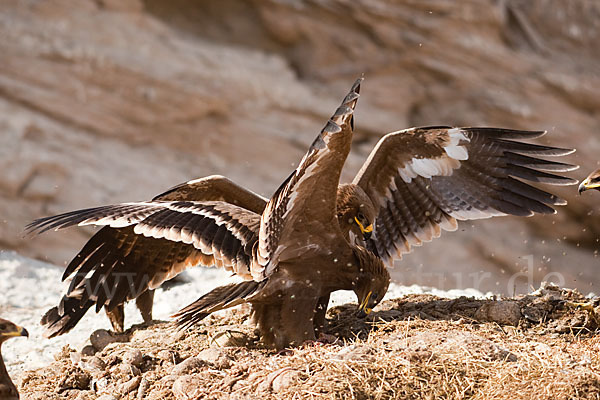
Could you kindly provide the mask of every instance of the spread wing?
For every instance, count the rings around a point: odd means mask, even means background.
[[[280,261],[293,258],[310,251],[319,251],[315,235],[322,235],[339,225],[335,222],[337,189],[341,171],[351,146],[353,126],[353,112],[358,100],[362,79],[358,79],[354,84],[342,103],[314,141],[296,169],[283,183],[269,201],[261,218],[259,241],[257,256],[257,267],[254,271],[264,277],[269,275],[272,267]]]
[[[218,175],[211,176],[195,179],[176,186],[159,195],[154,197],[153,200],[174,201],[223,201],[244,208],[260,215],[263,212],[268,200],[261,196],[235,183],[226,177]]]
[[[251,267],[252,249],[258,238],[260,216],[253,212],[228,203],[216,201],[204,202],[182,201],[153,201],[149,202],[127,203],[81,210],[36,220],[27,227],[28,232],[42,232],[52,229],[60,229],[76,225],[98,225],[104,227],[91,238],[80,252],[71,262],[63,275],[63,279],[73,275],[69,293],[86,288],[80,303],[93,300],[98,311],[105,304],[109,310],[128,299],[134,298],[146,290],[155,288],[188,267],[199,264],[220,266],[248,280],[252,279]]]
[[[555,213],[553,206],[567,204],[564,200],[528,184],[523,181],[556,185],[575,185],[575,180],[554,173],[575,170],[577,166],[542,159],[537,156],[551,157],[569,155],[573,150],[523,143],[519,139],[534,139],[546,133],[490,128],[425,127],[409,129],[388,134],[380,140],[355,178],[354,183],[360,185],[370,197],[378,211],[374,235],[370,244],[386,262],[409,251],[412,245],[419,245],[439,236],[442,230],[456,230],[458,220],[479,219],[505,215],[530,216],[536,213]]]

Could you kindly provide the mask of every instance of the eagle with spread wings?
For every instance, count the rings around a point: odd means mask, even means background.
[[[352,183],[339,185],[341,171],[350,150],[354,123],[353,115],[363,80],[359,78],[297,167],[268,201],[221,176],[194,180],[178,186],[147,202],[135,202],[81,210],[36,220],[26,228],[32,233],[78,225],[103,225],[66,268],[63,279],[71,278],[70,287],[58,306],[48,311],[42,321],[50,337],[68,332],[91,307],[107,309],[115,327],[123,329],[122,308],[125,301],[135,298],[145,318],[151,318],[152,290],[190,266],[198,265],[223,267],[245,281],[216,288],[178,313],[178,323],[185,325],[193,324],[215,311],[247,302],[252,303],[253,317],[265,342],[278,348],[312,339],[323,325],[330,292],[343,289],[355,290],[359,301],[359,313],[365,315],[383,298],[389,283],[389,275],[384,264],[447,231],[457,230],[457,220],[471,220],[506,215],[527,216],[554,213],[554,206],[567,204],[564,200],[524,181],[554,185],[572,185],[577,181],[557,174],[577,169],[574,165],[538,158],[569,155],[573,150],[521,142],[542,136],[545,132],[487,128],[422,127],[389,133],[380,139]]]

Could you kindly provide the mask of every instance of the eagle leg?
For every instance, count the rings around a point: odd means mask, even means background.
[[[154,297],[154,290],[147,290],[136,298],[136,305],[139,310],[141,315],[143,319],[146,324],[150,323],[152,320],[153,301]]]
[[[330,294],[326,294],[328,295],[321,296],[318,300],[315,312],[313,324],[316,337],[319,337],[325,331],[326,327],[326,318],[325,318],[328,307],[328,305],[330,298]]]
[[[314,320],[317,303],[319,299],[317,296],[313,297],[303,296],[291,296],[283,302],[281,308],[281,323],[284,333],[277,344],[282,344],[283,347],[291,345],[296,346],[300,345],[307,341],[316,341],[314,326]]]
[[[116,306],[110,312],[105,306],[105,312],[109,319],[114,331],[121,334],[124,330],[124,306],[125,305],[121,304]]]

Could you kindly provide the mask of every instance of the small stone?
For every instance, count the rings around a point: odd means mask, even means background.
[[[84,356],[93,356],[96,352],[95,348],[91,345],[87,345],[82,348],[81,353]]]
[[[128,363],[124,363],[119,365],[118,369],[121,374],[126,375],[137,376],[141,375],[141,372],[139,368],[134,365]]]
[[[172,374],[176,376],[180,376],[188,374],[196,370],[198,370],[205,366],[206,366],[206,362],[195,357],[190,357],[175,366],[172,371]]]
[[[212,339],[212,343],[219,347],[245,347],[253,341],[249,336],[242,332],[229,330],[225,330],[216,334]]]
[[[143,356],[141,351],[137,349],[132,349],[124,354],[123,358],[123,362],[134,366],[139,367],[142,365],[143,361]]]
[[[104,361],[96,356],[94,356],[88,359],[80,361],[78,364],[83,370],[93,375],[99,375],[103,373],[106,369],[106,365]]]
[[[201,380],[197,377],[193,375],[184,375],[177,378],[173,384],[172,390],[174,395],[176,399],[181,400],[186,400],[200,398],[201,394],[201,390],[202,384]]]
[[[156,354],[156,358],[165,362],[173,364],[176,364],[178,359],[180,358],[178,352],[169,350],[161,350]]]
[[[90,337],[91,346],[92,345],[96,351],[100,351],[110,344],[120,342],[127,342],[128,340],[127,336],[115,334],[107,330],[103,329],[100,329],[93,332]]]
[[[142,379],[141,376],[137,376],[119,386],[119,393],[125,395],[131,392],[132,392],[138,388]]]
[[[207,348],[209,349],[202,350],[195,358],[213,366],[218,369],[228,369],[231,365],[231,359],[226,352],[220,349],[214,348]]]

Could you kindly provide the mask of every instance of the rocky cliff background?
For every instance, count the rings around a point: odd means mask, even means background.
[[[356,116],[356,140],[343,177],[349,181],[383,133],[418,125],[484,125],[528,129],[546,129],[550,133],[539,142],[579,149],[567,160],[583,167],[570,175],[579,179],[598,166],[600,146],[600,3],[594,0],[471,0],[455,2],[440,0],[185,1],[143,0],[3,0],[0,4],[0,247],[62,265],[70,260],[92,231],[75,229],[22,239],[22,227],[34,218],[75,209],[117,202],[147,199],[173,185],[202,175],[223,174],[268,197],[294,166],[355,78],[365,73],[365,82]],[[574,186],[557,190],[570,201],[556,216],[497,219],[464,224],[458,232],[448,234],[398,261],[392,274],[398,283],[429,285],[446,289],[468,287],[500,293],[523,292],[545,278],[586,292],[598,290],[600,220],[597,213],[600,192],[578,197]]]

